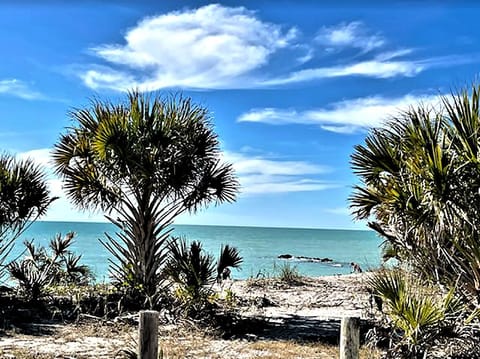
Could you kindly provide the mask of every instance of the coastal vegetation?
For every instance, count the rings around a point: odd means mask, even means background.
[[[203,321],[215,320],[219,301],[208,286],[229,276],[230,267],[240,267],[243,258],[235,247],[223,244],[217,261],[203,252],[201,243],[194,241],[188,246],[185,240],[172,237],[172,223],[177,216],[187,211],[193,213],[209,204],[235,201],[238,184],[230,164],[222,162],[218,138],[214,131],[208,110],[181,96],[159,97],[134,91],[128,94],[125,104],[94,101],[89,108],[73,110],[70,115],[73,122],[54,147],[53,158],[56,172],[62,178],[65,190],[72,203],[81,209],[102,211],[118,230],[115,237],[105,232],[106,239],[101,241],[114,258],[111,262],[112,284],[99,285],[93,283],[90,269],[80,263],[81,255],[75,255],[70,249],[75,233],[57,234],[46,248],[26,240],[24,253],[4,265],[11,248],[26,227],[43,214],[54,199],[49,197],[45,175],[30,161],[19,162],[5,155],[0,161],[0,274],[8,274],[10,281],[2,288],[0,322],[4,324],[24,320],[20,313],[26,313],[30,319],[59,316],[64,319],[78,319],[80,315],[111,318],[131,310],[146,308],[162,309],[175,315],[198,316]],[[179,293],[183,293],[182,313],[174,310],[178,302]],[[234,314],[223,312],[221,317],[231,324]],[[15,282],[16,288],[9,288]]]
[[[480,140],[479,85],[442,98],[434,107],[422,104],[402,112],[388,120],[384,127],[375,129],[367,136],[364,145],[357,145],[352,156],[352,167],[360,179],[350,200],[356,219],[370,219],[369,226],[385,239],[384,246],[385,258],[395,257],[403,271],[379,273],[371,283],[374,294],[382,300],[393,332],[389,354],[393,357],[429,358],[442,346],[469,347],[479,340],[477,329],[480,300]],[[465,350],[457,350],[460,357]],[[419,279],[412,282],[413,276]]]
[[[46,177],[42,170],[30,160],[19,160],[10,155],[5,154],[0,157],[0,281],[6,274],[6,260],[16,239],[20,236],[31,223],[45,214],[49,206],[56,198],[51,196],[46,185]]]
[[[36,246],[33,241],[25,242],[26,252],[24,258],[15,260],[9,263],[7,268],[11,278],[19,284],[19,294],[23,295],[28,301],[36,302],[44,295],[46,290],[52,286],[85,286],[93,282],[93,274],[88,266],[80,264],[81,255],[76,255],[70,250],[75,234],[73,231],[64,236],[57,234],[54,238],[50,240],[48,249],[42,246]]]
[[[184,310],[184,314],[197,315],[202,313],[205,306],[208,306],[210,300],[214,294],[212,286],[215,282],[221,283],[223,275],[230,272],[230,268],[239,268],[243,260],[236,248],[226,245],[221,247],[220,254],[216,263],[214,258],[211,254],[205,253],[200,242],[194,240],[189,246],[184,238],[174,240],[170,243],[169,254],[169,259],[165,267],[165,273],[172,281],[178,285],[176,293],[181,305]]]
[[[235,247],[223,244],[217,259],[203,250],[201,242],[172,237],[172,224],[177,216],[209,205],[235,201],[239,186],[231,165],[222,161],[218,139],[213,130],[208,110],[183,97],[163,97],[131,92],[122,104],[93,101],[90,107],[71,111],[72,125],[60,138],[53,153],[56,172],[63,179],[66,192],[74,204],[81,209],[102,211],[118,230],[115,236],[106,233],[102,243],[114,257],[111,264],[112,283],[92,284],[90,271],[70,249],[75,234],[56,235],[45,248],[26,241],[24,255],[6,263],[12,245],[29,223],[43,215],[52,201],[42,172],[29,161],[19,162],[5,155],[0,162],[0,273],[17,283],[15,291],[3,289],[1,323],[18,320],[22,312],[35,313],[43,318],[59,316],[67,321],[87,316],[96,320],[131,320],[131,312],[146,308],[158,309],[170,324],[182,322],[222,338],[269,333],[274,337],[285,331],[261,316],[243,316],[239,309],[265,314],[286,300],[291,307],[313,286],[301,308],[312,307],[324,299],[330,306],[347,300],[356,309],[365,303],[368,292],[380,314],[368,323],[373,328],[367,338],[376,347],[382,347],[384,358],[472,357],[480,338],[480,151],[480,86],[445,97],[436,106],[418,105],[391,118],[384,127],[373,129],[361,145],[357,145],[352,156],[352,166],[360,181],[350,199],[355,218],[369,221],[369,226],[385,239],[383,246],[385,260],[395,258],[395,267],[367,274],[367,293],[362,285],[338,287],[341,281],[302,277],[296,267],[287,262],[275,268],[272,277],[246,281],[242,296],[237,295],[234,283],[224,288],[221,281],[228,277],[230,268],[239,268],[243,259]],[[318,326],[318,321],[301,321],[300,327]],[[337,287],[343,297],[328,297]],[[330,259],[303,257],[322,262]],[[326,299],[318,298],[318,288]]]
[[[301,283],[302,276],[301,275],[298,269],[298,267],[287,262],[282,264],[274,267],[274,272],[277,272],[278,277],[281,281],[294,284],[295,283]]]
[[[116,284],[122,287],[133,302],[140,302],[142,308],[153,308],[159,303],[169,284],[162,272],[169,254],[171,225],[178,215],[187,211],[194,212],[208,204],[234,201],[238,187],[231,165],[221,162],[218,138],[212,127],[210,115],[207,109],[193,103],[190,98],[151,96],[134,91],[128,95],[124,103],[114,104],[107,102],[94,101],[89,108],[79,109],[70,112],[73,124],[56,144],[53,155],[57,174],[63,179],[66,192],[71,201],[80,208],[105,211],[107,218],[119,229],[115,238],[107,234],[103,243],[117,261],[112,262],[112,271]]]

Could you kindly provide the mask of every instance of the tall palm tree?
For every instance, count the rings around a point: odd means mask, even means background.
[[[430,108],[421,105],[404,112],[392,119],[385,128],[375,129],[367,137],[364,145],[356,146],[351,161],[354,172],[360,177],[360,184],[356,186],[350,199],[355,218],[371,220],[370,226],[386,239],[390,248],[401,262],[406,263],[423,276],[438,283],[450,285],[456,283],[462,287],[463,292],[468,293],[480,302],[480,156],[479,87],[475,86],[469,91],[464,91],[442,98],[438,106]]]
[[[4,263],[10,251],[15,240],[24,232],[26,228],[38,218],[46,213],[48,207],[56,198],[50,197],[46,182],[45,175],[39,167],[34,164],[32,160],[17,160],[12,156],[4,154],[0,158],[0,279],[5,273],[5,268]]]
[[[195,211],[210,203],[231,202],[235,200],[238,184],[231,166],[221,161],[218,138],[213,129],[210,115],[207,109],[193,103],[189,98],[151,96],[134,91],[129,94],[125,103],[115,104],[95,100],[89,108],[73,110],[70,115],[74,123],[56,144],[53,155],[56,171],[63,179],[66,192],[73,203],[81,208],[105,211],[108,219],[119,228],[116,239],[108,235],[103,243],[118,260],[112,266],[114,277],[139,293],[146,299],[146,305],[152,305],[162,283],[161,269],[166,259],[167,243],[170,231],[169,226],[175,217],[186,211]]]

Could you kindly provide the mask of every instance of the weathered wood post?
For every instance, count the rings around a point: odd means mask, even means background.
[[[341,321],[340,342],[340,359],[359,359],[360,335],[360,319],[357,317],[343,317]]]
[[[141,311],[139,317],[139,335],[138,358],[141,359],[158,359],[158,323],[159,313],[156,311],[149,310],[147,311]]]

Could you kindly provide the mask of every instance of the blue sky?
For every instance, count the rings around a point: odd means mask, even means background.
[[[135,87],[147,91],[182,92],[211,110],[226,160],[233,163],[243,189],[236,203],[212,207],[193,216],[180,218],[178,223],[336,228],[364,228],[364,223],[354,223],[349,213],[347,199],[356,180],[350,169],[349,158],[355,144],[362,143],[368,130],[399,110],[418,102],[435,103],[438,96],[469,84],[477,78],[480,61],[480,39],[477,22],[480,9],[474,2],[392,2],[296,1],[229,1],[227,2],[173,1],[88,1],[63,3],[59,1],[5,1],[0,3],[0,148],[23,158],[30,157],[42,164],[49,174],[49,184],[53,194],[61,196],[44,219],[49,220],[103,220],[103,215],[77,212],[62,195],[61,183],[50,171],[49,152],[65,127],[69,125],[68,110],[88,105],[92,97],[115,101],[127,90]]]

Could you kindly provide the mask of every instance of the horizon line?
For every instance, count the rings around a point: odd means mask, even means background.
[[[263,225],[251,225],[229,224],[203,224],[181,223],[172,223],[173,226],[177,225],[184,226],[199,226],[222,227],[229,227],[252,228],[280,229],[293,229],[316,230],[336,230],[359,231],[372,231],[368,227],[362,228],[358,228],[320,227],[297,227],[285,226]],[[53,222],[66,223],[105,224],[114,224],[108,221],[97,221],[79,220],[75,221],[69,220],[45,220],[39,219],[34,222]]]

